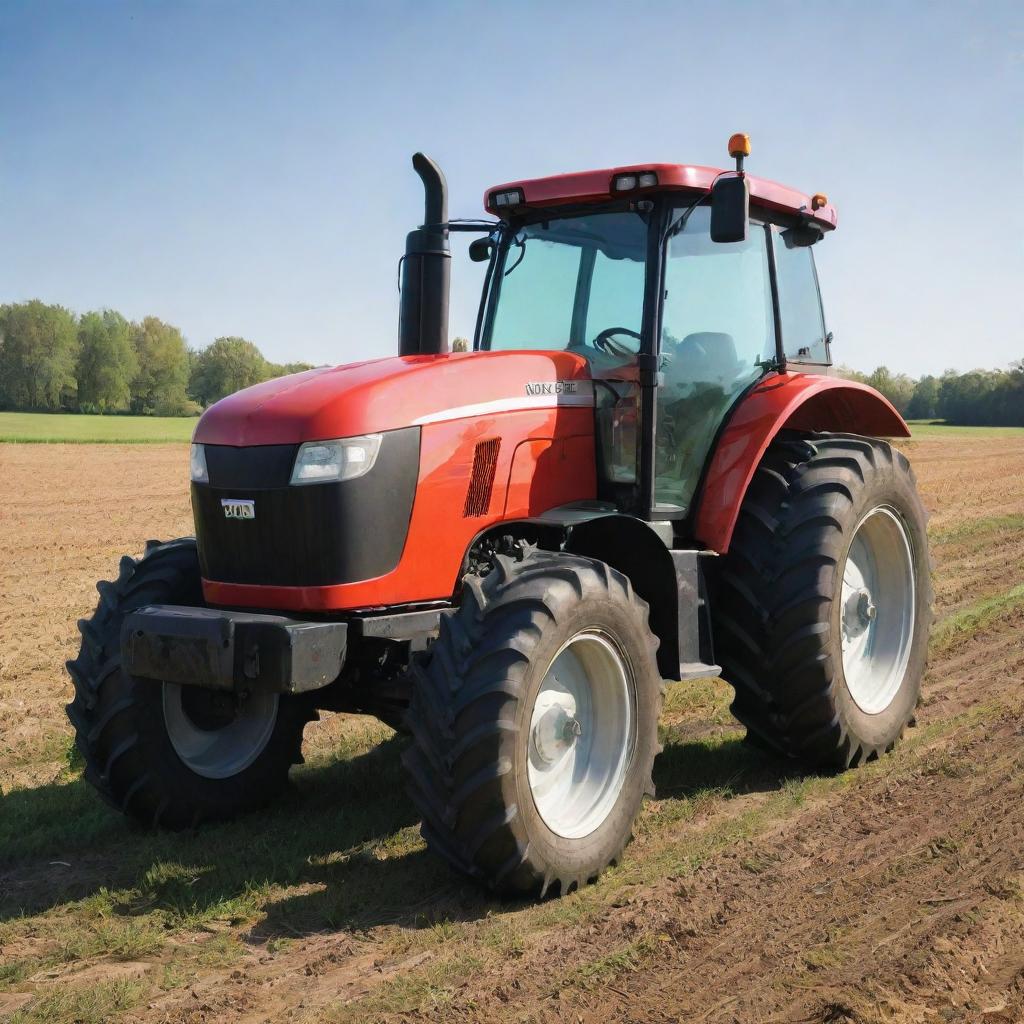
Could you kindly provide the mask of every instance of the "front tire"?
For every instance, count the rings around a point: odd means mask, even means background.
[[[265,804],[285,787],[290,766],[299,761],[303,726],[316,715],[310,702],[285,696],[237,698],[233,695],[129,676],[121,666],[120,631],[125,615],[147,604],[203,605],[196,541],[186,538],[165,543],[149,542],[143,559],[122,558],[117,581],[97,583],[100,599],[92,618],[79,621],[82,643],[78,656],[66,664],[75,686],[75,697],[67,709],[85,765],[85,777],[111,806],[147,826],[183,829],[206,821],[223,820]]]
[[[502,555],[490,575],[466,579],[462,604],[443,624],[426,668],[418,668],[407,722],[414,742],[403,758],[410,793],[422,816],[422,833],[429,847],[457,868],[505,895],[565,894],[593,880],[620,857],[645,794],[653,794],[651,771],[657,751],[657,723],[662,701],[662,686],[656,663],[657,641],[649,629],[647,609],[626,578],[603,563],[578,556],[530,550],[521,562]]]
[[[717,654],[726,680],[736,689],[733,711],[755,742],[824,770],[846,769],[891,750],[914,716],[926,663],[932,598],[925,515],[907,459],[885,441],[851,435],[829,434],[804,435],[786,432],[770,445],[746,494],[728,554],[720,562],[712,610]]]

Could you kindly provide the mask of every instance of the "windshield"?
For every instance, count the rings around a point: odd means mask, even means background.
[[[526,349],[575,351],[599,365],[620,363],[638,353],[643,314],[647,229],[646,216],[631,212],[606,212],[547,220],[523,226],[505,237],[495,268],[490,311],[481,347],[494,350]]]

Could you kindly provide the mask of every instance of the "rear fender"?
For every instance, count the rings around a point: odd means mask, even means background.
[[[709,549],[723,554],[727,552],[745,494],[756,469],[771,442],[782,429],[851,433],[874,437],[910,437],[909,427],[892,404],[874,389],[866,385],[834,377],[794,373],[783,373],[768,377],[747,394],[738,404],[720,437],[711,458],[697,505],[694,532],[696,539]]]

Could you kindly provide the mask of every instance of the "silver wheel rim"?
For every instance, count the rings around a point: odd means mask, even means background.
[[[895,510],[887,506],[879,506],[863,517],[856,530],[844,565],[840,615],[844,677],[851,697],[864,713],[873,715],[883,712],[892,704],[904,680],[911,650],[915,618],[916,597],[913,551],[903,520]]]
[[[528,778],[535,807],[548,829],[567,839],[579,839],[593,832],[607,819],[619,796],[634,752],[636,737],[635,687],[632,672],[617,645],[605,634],[596,630],[581,631],[564,644],[550,664],[539,689],[532,711],[528,742]]]
[[[273,693],[251,694],[237,700],[237,705],[229,722],[218,728],[206,727],[190,715],[183,700],[185,688],[173,683],[163,682],[163,711],[167,734],[178,757],[190,770],[205,778],[223,779],[235,776],[250,766],[264,750],[274,730],[278,708],[278,695]]]

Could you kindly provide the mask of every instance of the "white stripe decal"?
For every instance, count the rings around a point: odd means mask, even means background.
[[[456,419],[482,416],[498,413],[570,406],[579,407],[594,407],[594,398],[591,382],[580,382],[580,386],[586,385],[585,393],[535,395],[501,399],[451,408],[427,414],[413,420],[412,425],[423,425]]]

